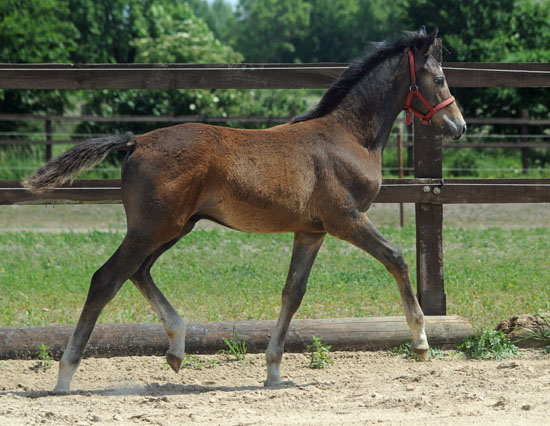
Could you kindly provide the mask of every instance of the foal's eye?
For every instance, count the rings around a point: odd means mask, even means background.
[[[444,78],[442,77],[436,77],[434,80],[435,83],[440,86],[443,86],[444,82]]]

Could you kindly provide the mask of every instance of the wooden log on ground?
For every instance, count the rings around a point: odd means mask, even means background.
[[[411,341],[411,335],[404,317],[391,317],[352,318],[313,320],[293,320],[290,326],[285,346],[286,352],[303,352],[312,341],[312,336],[320,337],[323,344],[332,346],[332,350],[383,350]],[[152,323],[129,323],[124,324],[97,324],[85,351],[84,357],[104,357],[150,355],[164,355],[168,348],[168,340],[160,324]],[[255,353],[264,351],[267,347],[272,331],[275,326],[275,321],[237,321],[233,322],[196,322],[187,324],[186,347],[187,353],[214,353],[227,348],[222,338],[232,339],[237,333],[239,340],[246,340],[248,352]],[[38,345],[48,345],[53,359],[59,359],[74,329],[74,326],[47,326],[43,327],[0,327],[0,359],[29,359],[36,358]],[[435,316],[426,318],[426,330],[431,346],[443,348],[456,347],[464,338],[473,334],[472,327],[466,319],[458,316]]]
[[[500,323],[496,329],[501,331],[513,342],[520,347],[541,347],[550,346],[550,313],[544,313],[539,315],[521,315],[512,317]]]

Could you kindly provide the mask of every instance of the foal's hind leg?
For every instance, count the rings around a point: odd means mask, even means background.
[[[285,337],[292,317],[299,307],[306,290],[307,282],[313,263],[324,239],[325,234],[302,234],[296,233],[294,239],[293,250],[290,267],[284,289],[282,295],[282,306],[276,327],[271,338],[266,352],[267,372],[266,386],[272,386],[280,383],[280,366],[282,358]]]
[[[157,247],[145,244],[142,239],[136,240],[127,235],[119,248],[107,262],[96,272],[92,278],[87,298],[76,327],[60,361],[58,379],[55,392],[68,392],[70,388],[70,382],[81,360],[84,350],[97,320],[104,307],[115,295],[127,279],[135,273],[144,260]]]
[[[386,240],[372,224],[365,214],[358,214],[346,221],[342,218],[334,235],[355,245],[369,253],[383,264],[396,280],[404,307],[407,322],[411,331],[413,341],[412,346],[413,352],[423,359],[427,359],[429,349],[424,327],[424,316],[416,297],[410,280],[408,266],[399,250]]]
[[[150,271],[155,261],[166,251],[192,230],[196,222],[189,221],[185,226],[181,233],[171,241],[158,248],[155,252],[148,257],[138,270],[131,278],[132,281],[149,302],[161,320],[166,333],[170,342],[170,347],[166,355],[168,363],[175,372],[178,372],[185,355],[185,338],[186,328],[184,322],[155,284],[151,275]]]

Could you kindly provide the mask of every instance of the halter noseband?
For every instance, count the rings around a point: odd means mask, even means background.
[[[422,124],[429,125],[431,121],[432,116],[438,111],[453,103],[456,99],[452,96],[433,107],[421,93],[416,83],[416,78],[414,58],[413,52],[409,49],[407,49],[410,69],[411,83],[404,108],[406,112],[406,121],[407,125],[411,125],[411,112],[421,119]],[[419,99],[429,110],[427,114],[423,114],[414,109],[411,104],[414,96],[417,96]]]

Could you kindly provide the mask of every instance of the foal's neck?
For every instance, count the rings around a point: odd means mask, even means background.
[[[385,61],[363,77],[354,87],[333,113],[337,120],[344,124],[363,146],[371,150],[383,151],[386,145],[394,122],[404,106],[409,85],[409,79],[406,56],[398,54]]]

